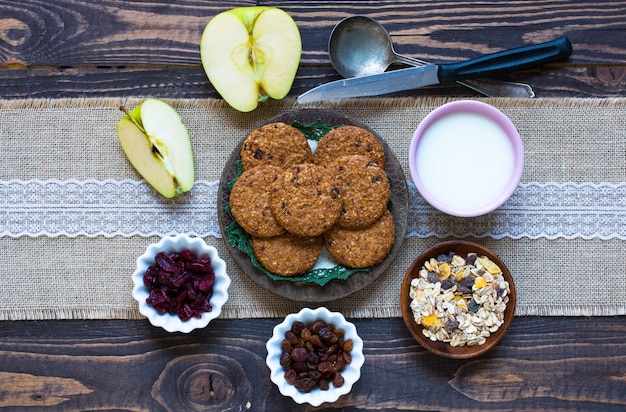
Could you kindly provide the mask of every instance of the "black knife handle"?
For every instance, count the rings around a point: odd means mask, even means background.
[[[569,56],[572,52],[572,47],[571,43],[567,37],[562,37],[549,42],[507,50],[483,56],[463,62],[450,64],[443,64],[439,66],[438,76],[442,83],[455,81],[472,78],[486,77],[528,68],[540,65]]]

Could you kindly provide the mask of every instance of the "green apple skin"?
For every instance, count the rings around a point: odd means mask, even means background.
[[[175,197],[190,190],[195,180],[192,150],[188,131],[177,112],[170,106],[164,102],[156,99],[148,99],[131,111],[119,121],[116,128],[119,142],[127,158],[140,175],[156,190],[165,197],[170,198]]]
[[[251,6],[232,9],[221,13],[212,18],[204,29],[200,44],[201,60],[208,78],[222,98],[235,109],[245,113],[255,109],[259,103],[270,98],[279,100],[285,97],[291,89],[300,61],[302,49],[301,36],[297,25],[290,15],[278,8],[265,6]]]

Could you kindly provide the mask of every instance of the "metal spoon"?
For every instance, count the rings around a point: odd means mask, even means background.
[[[421,66],[431,64],[426,61],[401,55],[395,52],[391,37],[384,27],[374,20],[364,16],[354,16],[343,19],[335,26],[329,38],[329,54],[332,65],[340,75],[346,78],[382,73],[394,63],[400,63],[412,66]],[[527,84],[491,79],[474,79],[456,82],[489,97],[516,97],[531,98],[535,96],[531,87]]]

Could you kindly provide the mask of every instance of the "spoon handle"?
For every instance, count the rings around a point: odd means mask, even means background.
[[[470,79],[462,81],[457,81],[457,83],[476,91],[488,97],[508,97],[531,98],[535,97],[535,93],[528,84],[492,79],[484,78],[482,79]],[[432,64],[423,60],[402,55],[396,53],[396,62],[417,67]]]

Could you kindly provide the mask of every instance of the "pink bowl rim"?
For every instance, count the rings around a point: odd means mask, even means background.
[[[510,197],[519,185],[524,167],[524,150],[522,140],[516,127],[506,115],[496,108],[486,103],[472,100],[459,100],[442,105],[431,112],[422,120],[415,131],[409,147],[409,165],[411,177],[417,189],[427,202],[441,211],[454,216],[463,217],[473,217],[486,214],[502,206]],[[426,130],[443,117],[460,112],[468,112],[481,115],[492,121],[502,129],[508,138],[512,146],[514,162],[511,181],[504,191],[491,202],[480,208],[451,208],[432,197],[424,186],[418,174],[416,162],[418,146]]]

